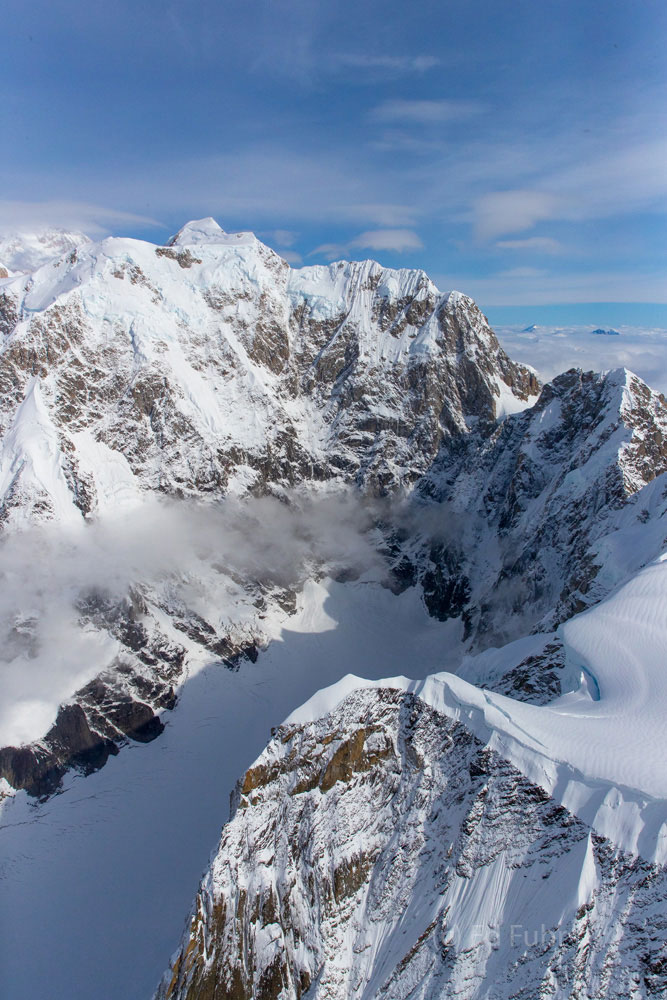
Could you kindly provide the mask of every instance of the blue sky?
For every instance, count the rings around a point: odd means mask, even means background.
[[[388,266],[424,267],[443,290],[456,287],[474,296],[493,318],[547,321],[552,305],[568,323],[587,313],[583,303],[608,303],[605,322],[614,322],[614,303],[638,303],[635,321],[667,322],[667,73],[664,55],[667,21],[665,0],[416,0],[411,4],[394,0],[244,0],[97,4],[63,0],[17,5],[2,1],[4,51],[0,69],[0,229],[15,229],[43,222],[162,241],[189,218],[213,215],[227,230],[252,229],[296,264],[372,256]]]

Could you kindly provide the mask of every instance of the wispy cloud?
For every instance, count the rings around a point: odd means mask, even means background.
[[[536,306],[563,303],[618,302],[667,303],[667,285],[662,272],[644,273],[633,270],[562,271],[552,272],[535,268],[521,267],[483,277],[473,274],[447,274],[434,276],[435,283],[443,290],[455,288],[464,290],[479,302],[483,308],[495,306]]]
[[[228,153],[198,158],[185,158],[151,166],[152,197],[164,207],[173,206],[174,190],[179,188],[181,209],[192,217],[214,215],[225,228],[228,216],[234,225],[268,227],[272,224],[292,233],[305,222],[348,224],[356,227],[409,228],[416,223],[415,201],[396,199],[397,192],[407,194],[395,171],[380,170],[363,148],[351,150],[347,148],[319,150],[293,148],[277,143],[247,146]],[[127,193],[134,186],[137,197],[148,180],[142,175],[124,178],[124,188]]]
[[[636,138],[630,132],[621,147],[601,150],[596,156],[585,159],[579,158],[566,168],[547,179],[547,185],[565,202],[567,217],[573,219],[603,217],[611,213],[621,214],[646,206],[653,205],[662,211],[667,211],[667,139],[662,136],[656,139]]]
[[[510,190],[484,194],[476,200],[474,210],[475,230],[478,237],[482,239],[489,239],[509,233],[516,233],[531,229],[535,224],[557,215],[558,199],[552,194],[544,191],[526,190]]]
[[[279,249],[279,255],[292,266],[300,266],[303,262],[302,255],[295,251],[283,249]]]
[[[325,258],[326,260],[331,261],[344,257],[346,252],[346,245],[335,243],[323,243],[308,253],[308,257],[320,256]]]
[[[423,247],[422,241],[414,231],[405,229],[383,229],[363,232],[348,244],[350,248],[355,248],[401,252],[418,250]]]
[[[416,73],[421,74],[426,72],[441,64],[441,59],[432,55],[425,54],[413,55],[401,55],[354,53],[341,53],[334,57],[334,62],[343,67],[348,67],[371,71],[384,71],[393,75],[399,75]]]
[[[477,237],[485,240],[527,231],[539,223],[550,221],[579,223],[583,221],[616,217],[647,210],[667,214],[667,139],[635,139],[630,132],[624,148],[616,149],[603,144],[585,158],[575,149],[570,162],[553,171],[537,154],[532,177],[526,176],[527,185],[518,189],[488,191],[474,199],[472,216]],[[501,242],[501,247],[521,249],[521,240]],[[530,246],[523,240],[524,248],[530,250]]]
[[[521,266],[500,271],[499,276],[503,278],[516,278],[520,279],[527,278],[539,278],[549,273],[544,269],[527,266]]]
[[[442,124],[462,120],[482,113],[485,109],[485,105],[477,101],[445,99],[431,100],[419,100],[391,99],[383,102],[371,110],[371,118],[379,122],[386,122],[409,123],[421,125]]]
[[[549,237],[537,236],[520,239],[504,240],[496,242],[496,248],[540,253],[557,254],[563,252],[563,246],[559,241]]]
[[[400,253],[418,250],[423,247],[422,241],[416,232],[406,229],[381,229],[364,232],[346,243],[328,243],[322,244],[309,253],[308,257],[321,256],[328,260],[334,260],[349,254],[355,250],[387,251]]]
[[[433,134],[432,129],[427,132],[421,129],[417,131],[408,125],[384,128],[377,138],[371,139],[369,143],[370,147],[381,152],[389,152],[419,156],[423,158],[443,155],[444,151],[441,136]]]
[[[161,223],[150,217],[84,202],[53,200],[40,202],[13,200],[0,200],[0,231],[9,232],[17,232],[47,228],[52,226],[70,230],[82,231],[91,236],[102,236],[118,226],[144,226],[164,228]]]
[[[298,234],[290,230],[282,229],[276,229],[266,234],[268,238],[272,239],[278,246],[285,247],[292,247],[298,238]]]

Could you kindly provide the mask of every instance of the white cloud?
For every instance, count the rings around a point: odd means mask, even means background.
[[[374,149],[384,152],[396,152],[412,154],[423,156],[443,155],[443,142],[439,133],[435,134],[432,130],[416,132],[408,127],[403,127],[386,128],[378,138],[370,140],[369,145]]]
[[[347,249],[346,245],[333,243],[326,243],[320,245],[313,250],[309,252],[308,257],[317,256],[323,256],[326,260],[331,261],[344,257]]]
[[[125,598],[131,585],[150,595],[169,593],[169,601],[182,601],[194,611],[229,620],[239,611],[236,597],[229,598],[230,580],[242,578],[298,588],[315,565],[334,576],[343,571],[363,572],[372,568],[384,573],[385,563],[374,547],[369,532],[375,519],[373,501],[366,501],[352,490],[292,493],[288,504],[270,497],[248,499],[242,502],[229,499],[215,505],[149,500],[132,510],[66,529],[54,522],[5,537],[0,542],[0,674],[3,696],[0,702],[0,747],[41,738],[55,718],[59,704],[114,660],[119,646],[105,631],[81,624],[81,603],[96,597],[115,602]]]
[[[548,273],[548,272],[542,269],[526,266],[522,267],[517,267],[505,270],[500,272],[500,276],[507,278],[529,278],[540,277]]]
[[[291,265],[300,265],[303,261],[301,254],[294,250],[290,249],[298,238],[298,234],[290,230],[281,229],[277,229],[272,231],[258,234],[267,243],[277,250],[281,257]]]
[[[273,240],[278,246],[285,247],[291,247],[296,241],[298,237],[298,234],[292,231],[284,229],[276,229],[266,234],[268,238]]]
[[[448,274],[433,277],[436,283],[443,290],[457,288],[472,296],[484,309],[494,306],[547,305],[563,303],[614,302],[667,303],[667,284],[664,273],[643,274],[628,271],[566,272],[551,273],[528,268],[518,268],[515,273],[501,272],[485,277],[474,275]]]
[[[422,241],[414,231],[405,229],[381,229],[362,233],[351,241],[348,245],[352,248],[358,248],[378,250],[386,250],[398,252],[417,250],[423,247]]]
[[[248,221],[241,224],[252,226],[257,219],[267,226],[289,220],[292,225],[283,227],[290,230],[304,221],[347,223],[392,228],[413,226],[416,213],[414,205],[396,198],[397,192],[406,193],[396,174],[379,169],[369,161],[364,149],[347,150],[329,149],[323,152],[308,150],[304,152],[278,145],[260,145],[226,154],[154,165],[151,175],[153,197],[166,207],[173,202],[175,187],[188,198],[182,210],[191,216],[212,215],[224,221],[226,216]],[[149,180],[139,176],[135,182],[139,194]]]
[[[533,365],[545,381],[572,367],[598,371],[626,367],[640,376],[653,388],[659,391],[667,392],[667,353],[665,349],[666,329],[618,326],[620,337],[592,336],[593,324],[586,326],[567,327],[539,326],[533,331],[527,331],[514,326],[494,326],[501,344],[514,360]]]
[[[563,251],[562,243],[552,238],[535,236],[522,239],[505,240],[496,242],[496,248],[542,253],[557,254]]]
[[[667,140],[663,138],[632,141],[630,135],[622,148],[600,147],[583,158],[580,150],[575,150],[569,164],[565,163],[557,170],[549,170],[548,165],[538,158],[534,160],[533,183],[517,189],[488,191],[473,200],[473,219],[476,236],[484,240],[531,230],[537,223],[553,220],[575,223],[590,220],[618,217],[641,211],[667,213]],[[525,241],[506,240],[496,244],[502,248],[546,250],[555,253],[559,247],[545,244],[545,238],[535,237],[540,243],[529,244]],[[485,183],[481,176],[477,182]]]
[[[652,205],[660,211],[667,211],[667,139],[663,138],[634,141],[629,137],[620,147],[608,150],[588,159],[582,159],[547,179],[547,187],[561,198],[566,207],[565,218],[575,220],[620,215]]]
[[[411,230],[405,229],[378,229],[364,232],[346,243],[325,243],[315,248],[308,256],[321,256],[330,261],[348,256],[355,250],[367,250],[401,252],[407,252],[420,249],[424,246],[418,234]]]
[[[280,249],[279,252],[280,256],[292,266],[297,266],[303,264],[303,258],[298,252],[284,249]]]
[[[44,228],[52,226],[70,230],[82,231],[88,235],[95,236],[104,235],[119,225],[134,226],[139,225],[163,228],[162,224],[153,218],[89,203],[64,200],[53,200],[40,202],[13,200],[0,200],[0,231],[11,233]]]
[[[489,239],[506,234],[521,232],[530,229],[537,223],[553,217],[557,214],[558,199],[552,194],[544,191],[526,190],[509,190],[487,193],[477,199],[474,208],[475,232],[480,239]]]
[[[485,110],[485,106],[479,102],[475,101],[446,99],[432,100],[419,100],[391,99],[383,102],[371,111],[371,118],[381,122],[400,122],[424,125],[440,124],[462,120],[481,113]]]
[[[344,53],[334,57],[334,61],[340,65],[369,70],[379,70],[397,74],[423,73],[441,64],[441,59],[435,56],[423,54],[415,56],[382,54],[376,55],[357,53]]]

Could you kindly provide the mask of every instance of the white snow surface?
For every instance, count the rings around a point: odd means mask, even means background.
[[[194,220],[189,222],[178,231],[168,242],[167,246],[236,245],[250,245],[254,242],[258,242],[251,232],[242,232],[231,234],[226,233],[211,216],[200,220]]]
[[[34,377],[30,382],[24,399],[18,409],[12,425],[0,444],[0,496],[5,496],[19,477],[24,491],[39,496],[47,495],[53,506],[55,519],[64,524],[81,520],[80,513],[75,506],[63,472],[59,436],[44,402],[39,379]],[[18,514],[18,522],[27,523],[28,513],[22,510]]]
[[[667,863],[667,714],[667,672],[664,665],[667,646],[667,554],[640,571],[604,601],[562,625],[559,630],[571,668],[579,671],[579,687],[546,706],[530,705],[478,687],[454,674],[440,673],[419,682],[402,676],[376,682],[374,686],[398,687],[413,692],[437,710],[466,724],[475,734],[566,807],[622,849],[661,864]],[[311,722],[332,710],[352,691],[366,683],[350,675],[291,714],[287,723]],[[524,658],[528,640],[520,640],[502,650],[505,670]],[[535,644],[545,641],[536,635]]]
[[[91,242],[90,238],[80,231],[70,231],[53,227],[42,230],[0,235],[0,263],[11,272],[26,273],[32,272],[50,260],[71,252],[77,248]]]

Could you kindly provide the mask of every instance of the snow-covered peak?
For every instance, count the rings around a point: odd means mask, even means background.
[[[568,659],[581,673],[579,686],[546,706],[525,703],[474,685],[454,674],[443,672],[416,682],[400,676],[385,680],[361,680],[350,673],[328,688],[320,690],[286,719],[285,727],[306,725],[335,712],[356,689],[367,688],[411,691],[440,714],[461,721],[484,744],[502,748],[503,755],[520,771],[622,849],[663,865],[667,853],[663,824],[667,814],[667,781],[661,758],[654,755],[653,748],[664,746],[667,730],[663,708],[667,687],[664,668],[664,649],[667,632],[667,552],[632,577],[602,603],[565,623],[559,632]],[[511,643],[495,654],[513,664],[522,643]]]
[[[294,458],[277,459],[282,434],[296,436],[305,469],[328,469],[327,475],[359,474],[359,482],[382,476],[381,490],[414,480],[433,460],[444,435],[467,433],[469,417],[490,422],[499,414],[528,404],[538,387],[535,378],[509,361],[473,301],[458,293],[443,295],[421,270],[387,269],[371,260],[294,270],[251,234],[226,234],[212,218],[186,224],[168,247],[114,236],[46,263],[28,278],[25,274],[4,280],[5,306],[0,321],[5,333],[2,364],[11,367],[19,357],[16,397],[0,417],[8,427],[33,369],[22,361],[29,349],[44,358],[45,395],[59,412],[53,414],[56,425],[70,428],[71,412],[59,413],[62,400],[77,397],[75,431],[91,429],[93,422],[109,447],[122,451],[132,467],[141,476],[163,477],[172,461],[164,462],[164,431],[156,436],[156,405],[185,420],[204,451],[190,443],[186,453],[178,433],[178,483],[190,482],[194,461],[217,488],[228,486],[229,463],[221,457],[228,447],[241,448],[249,467],[256,464],[269,446],[277,478],[294,477]],[[113,413],[113,441],[109,437],[110,413],[91,413],[86,388],[89,379],[102,377],[108,382],[104,409]],[[127,431],[130,423],[140,438],[148,420],[146,449]],[[110,360],[103,370],[97,367],[101,352]],[[144,456],[137,465],[130,451]]]
[[[226,233],[212,217],[208,217],[198,220],[193,220],[187,223],[167,242],[167,246],[220,245],[246,245],[255,241],[255,236],[252,232]]]
[[[90,238],[80,231],[68,231],[61,228],[53,227],[33,232],[27,232],[0,234],[0,264],[10,272],[32,272],[52,259],[57,258],[83,245],[91,242]]]

